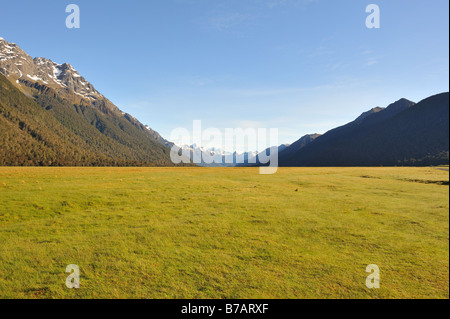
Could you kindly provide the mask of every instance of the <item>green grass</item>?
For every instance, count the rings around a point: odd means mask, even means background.
[[[449,298],[449,173],[443,168],[284,168],[274,175],[259,175],[256,168],[217,169],[213,168],[0,168],[0,298]],[[370,264],[378,264],[381,272],[381,288],[372,290],[365,288],[365,267]],[[81,289],[65,288],[65,267],[70,264],[78,264],[81,270]]]

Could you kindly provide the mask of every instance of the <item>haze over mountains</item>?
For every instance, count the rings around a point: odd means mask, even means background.
[[[240,152],[231,152],[215,147],[205,147],[194,144],[192,145],[185,145],[179,146],[180,150],[189,153],[192,160],[201,159],[201,163],[195,163],[200,166],[207,167],[231,167],[239,165],[239,163],[248,163],[252,162],[251,158],[255,158],[258,154],[258,151]],[[206,163],[203,159],[207,156],[213,159],[213,163]]]
[[[173,166],[170,157],[170,148],[173,144],[129,114],[123,112],[97,90],[68,63],[59,64],[45,58],[32,58],[16,45],[0,37],[0,165],[81,166]],[[354,121],[323,134],[306,135],[290,145],[278,146],[280,166],[368,166],[391,165],[437,165],[449,163],[449,93],[443,93],[416,103],[402,99],[385,108],[377,107],[364,113]],[[217,166],[260,165],[258,152],[232,153],[214,148],[207,149],[192,145],[183,147],[193,155],[204,152],[222,159],[222,164],[199,164],[203,166]],[[225,159],[232,157],[232,163],[226,163]]]

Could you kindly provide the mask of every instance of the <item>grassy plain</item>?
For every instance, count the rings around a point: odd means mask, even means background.
[[[281,168],[276,175],[259,175],[255,168],[0,168],[0,298],[449,298],[449,175],[448,168]],[[81,289],[65,288],[65,267],[75,263],[81,268]],[[378,264],[381,272],[381,288],[370,290],[365,287],[366,267],[370,264]]]

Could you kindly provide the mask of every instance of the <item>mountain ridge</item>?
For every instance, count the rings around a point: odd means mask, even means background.
[[[34,125],[32,118],[26,117],[25,110],[21,113],[17,113],[15,106],[19,100],[31,109],[35,109],[35,105],[31,101],[22,99],[18,92],[39,105],[45,110],[45,116],[42,117],[44,134],[51,135],[47,130],[52,129],[46,124],[53,123],[54,118],[64,127],[81,139],[75,139],[75,145],[66,145],[74,149],[83,148],[87,150],[86,162],[75,160],[58,161],[55,154],[60,154],[54,149],[46,149],[46,153],[53,160],[36,162],[25,160],[19,161],[13,160],[16,165],[95,165],[126,165],[174,166],[170,159],[170,149],[171,143],[163,138],[158,133],[129,114],[122,111],[99,92],[68,63],[59,64],[45,58],[32,58],[15,44],[8,42],[2,38],[0,42],[0,79],[2,76],[2,95],[4,102],[2,106],[2,114],[9,114],[13,112],[19,116],[23,116],[26,121],[22,120],[24,126]],[[22,136],[24,131],[18,132],[14,119],[8,119],[4,117],[2,122],[9,121],[8,128],[12,123],[14,134],[8,136],[12,139],[9,143],[19,143],[26,140],[36,149],[43,147],[34,145],[43,141],[30,141]],[[58,146],[62,146],[62,140],[55,137]],[[9,82],[12,87],[6,85],[5,81]]]
[[[3,152],[1,162],[5,165],[72,165],[171,166],[170,149],[174,144],[166,140],[158,133],[131,115],[122,111],[98,91],[68,63],[59,64],[49,59],[40,57],[32,58],[16,44],[8,42],[0,37],[0,121],[3,130],[0,141]],[[403,98],[385,107],[376,107],[364,112],[353,121],[322,134],[310,134],[302,137],[292,144],[278,146],[280,166],[367,166],[390,165],[430,165],[449,164],[448,131],[448,92],[435,95],[416,103]],[[222,166],[241,166],[237,162],[241,160],[245,162],[254,161],[259,165],[259,152],[247,152],[243,154],[223,152],[219,150],[199,150],[189,145],[190,154],[203,151],[222,157],[233,156],[233,162]],[[30,114],[41,120],[40,125]]]
[[[279,158],[280,166],[357,166],[432,165],[449,164],[449,141],[448,133],[449,93],[445,92],[427,98],[416,104],[406,99],[401,99],[378,111],[361,117],[347,124],[329,131],[316,139],[307,146],[288,156]],[[409,121],[404,120],[407,116]]]
[[[122,111],[113,103],[98,91],[95,87],[76,71],[72,65],[68,63],[59,64],[49,59],[42,57],[38,57],[32,58],[15,43],[7,42],[4,38],[0,38],[0,72],[4,75],[24,93],[31,95],[37,90],[41,92],[48,91],[74,104],[85,105],[91,105],[106,114],[113,114],[124,117],[131,123],[140,129],[147,129],[149,137],[154,138],[164,145],[171,146],[172,144],[163,138],[158,133],[129,114]]]

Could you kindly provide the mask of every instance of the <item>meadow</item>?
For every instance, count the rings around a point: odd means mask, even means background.
[[[2,167],[0,174],[0,298],[449,298],[449,167],[403,168],[280,168],[276,175],[258,175],[258,168],[28,168]],[[70,264],[79,265],[81,272],[81,289],[67,289],[65,267]],[[381,289],[368,289],[365,285],[368,264],[378,264],[381,274]]]

